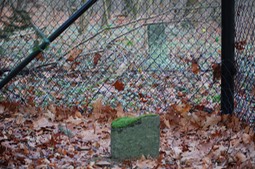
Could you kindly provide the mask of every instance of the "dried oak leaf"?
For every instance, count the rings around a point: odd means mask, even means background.
[[[42,52],[40,52],[36,57],[36,59],[40,61],[44,61],[45,59]]]
[[[244,50],[247,43],[246,40],[242,40],[242,41],[235,42],[235,48],[239,51],[243,51]]]
[[[218,63],[214,63],[212,64],[213,74],[213,82],[215,82],[215,81],[220,79],[221,77],[221,65]]]
[[[139,96],[140,101],[144,103],[146,103],[147,102],[149,97],[144,94],[139,92],[138,94]]]
[[[194,59],[190,62],[192,62],[191,69],[192,67],[192,71],[194,74],[198,74],[200,72],[200,68],[197,60],[195,59]]]
[[[67,57],[66,61],[73,62],[82,52],[82,50],[80,49],[75,48],[69,52]]]
[[[187,104],[175,104],[173,105],[172,106],[173,110],[175,110],[177,112],[182,113],[180,114],[184,113],[185,114],[189,112],[192,107],[191,105]]]
[[[73,70],[75,70],[76,69],[78,65],[80,65],[81,62],[80,62],[74,61],[76,62],[72,62],[70,69]]]
[[[125,115],[123,108],[121,104],[122,103],[118,103],[117,107],[116,108],[117,113],[117,117],[124,117]]]
[[[110,106],[108,105],[105,106],[104,105],[102,110],[103,116],[105,116],[107,120],[108,122],[108,120],[116,118],[117,110],[116,110]]]
[[[243,132],[242,139],[243,143],[248,144],[250,144],[252,141],[252,136],[248,134],[244,133]]]
[[[94,65],[94,67],[97,65],[102,56],[101,54],[97,53],[95,53],[93,61]]]
[[[112,85],[114,86],[116,90],[121,91],[123,91],[125,87],[123,83],[124,82],[122,82],[118,80]]]
[[[247,159],[246,155],[241,152],[237,152],[239,153],[236,153],[235,157],[238,163],[239,162],[243,162],[247,160]]]
[[[93,106],[93,113],[94,119],[100,118],[99,117],[99,116],[102,112],[103,107],[104,107],[102,103],[102,98],[100,97],[98,98],[97,98],[95,102],[94,102],[92,106]]]
[[[205,128],[209,128],[207,127],[212,126],[218,124],[221,120],[222,119],[221,116],[215,115],[211,115],[209,116],[210,115],[206,116],[206,120],[203,127]]]

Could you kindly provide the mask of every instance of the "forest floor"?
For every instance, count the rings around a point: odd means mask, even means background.
[[[96,168],[137,168],[141,169],[156,168],[255,168],[255,138],[253,128],[239,121],[237,117],[228,115],[219,115],[219,111],[215,111],[211,113],[204,112],[204,106],[193,106],[187,103],[178,104],[174,104],[170,106],[169,110],[163,113],[159,113],[161,126],[159,158],[155,159],[143,156],[139,159],[135,160],[127,160],[120,162],[115,161],[111,159],[110,148],[111,121],[118,117],[127,116],[135,116],[139,113],[129,112],[124,112],[120,105],[115,109],[102,104],[101,100],[97,100],[93,106],[93,112],[90,114],[81,114],[77,108],[68,108],[52,105],[44,109],[31,106],[26,106],[15,103],[2,102],[0,105],[0,167],[5,168],[83,168],[91,169]]]

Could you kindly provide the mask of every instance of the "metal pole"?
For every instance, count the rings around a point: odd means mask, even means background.
[[[234,56],[235,52],[234,48],[235,32],[235,0],[223,0],[221,1],[222,5],[222,47],[221,60],[222,64],[221,69],[221,113],[226,114],[232,114],[234,109],[234,79],[235,71]]]
[[[37,49],[36,49],[19,64],[0,82],[0,90],[25,67],[39,54],[53,41],[63,32],[76,20],[86,11],[96,2],[98,1],[96,0],[89,0],[80,8],[72,15],[71,15],[69,19],[64,22],[61,26],[48,37],[47,40],[43,40],[45,41],[41,43]]]

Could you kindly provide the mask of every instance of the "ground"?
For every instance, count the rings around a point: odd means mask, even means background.
[[[118,162],[112,160],[110,150],[110,138],[111,124],[112,120],[123,115],[136,116],[138,112],[120,112],[120,109],[108,111],[107,113],[98,109],[91,114],[81,114],[75,107],[71,108],[66,108],[52,105],[45,109],[5,102],[0,104],[0,115],[1,119],[0,128],[0,141],[1,145],[0,150],[0,163],[1,167],[20,168],[94,168],[175,168],[234,168],[237,166],[241,168],[255,168],[255,155],[254,136],[253,129],[247,125],[239,121],[237,117],[226,115],[218,115],[218,111],[215,111],[210,114],[201,110],[201,107],[189,105],[188,103],[176,105],[171,105],[170,109],[164,113],[159,113],[161,125],[160,132],[160,154],[158,158],[143,157],[137,160]]]

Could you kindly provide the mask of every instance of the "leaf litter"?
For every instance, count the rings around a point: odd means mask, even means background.
[[[1,119],[0,128],[0,167],[5,168],[85,168],[87,169],[100,168],[178,168],[255,168],[255,148],[254,144],[255,138],[253,128],[241,122],[237,117],[228,115],[219,115],[219,110],[212,111],[211,113],[204,112],[200,107],[191,105],[186,102],[181,104],[173,104],[166,112],[160,113],[161,127],[160,139],[161,143],[158,159],[143,156],[139,159],[135,160],[126,160],[121,162],[113,161],[110,154],[110,125],[112,120],[118,117],[129,116],[135,116],[139,113],[129,112],[124,112],[120,102],[116,108],[103,104],[101,97],[94,102],[92,115],[79,112],[76,107],[70,108],[66,108],[55,105],[48,106],[47,110],[13,103],[13,104],[5,102],[0,103],[0,115]]]

